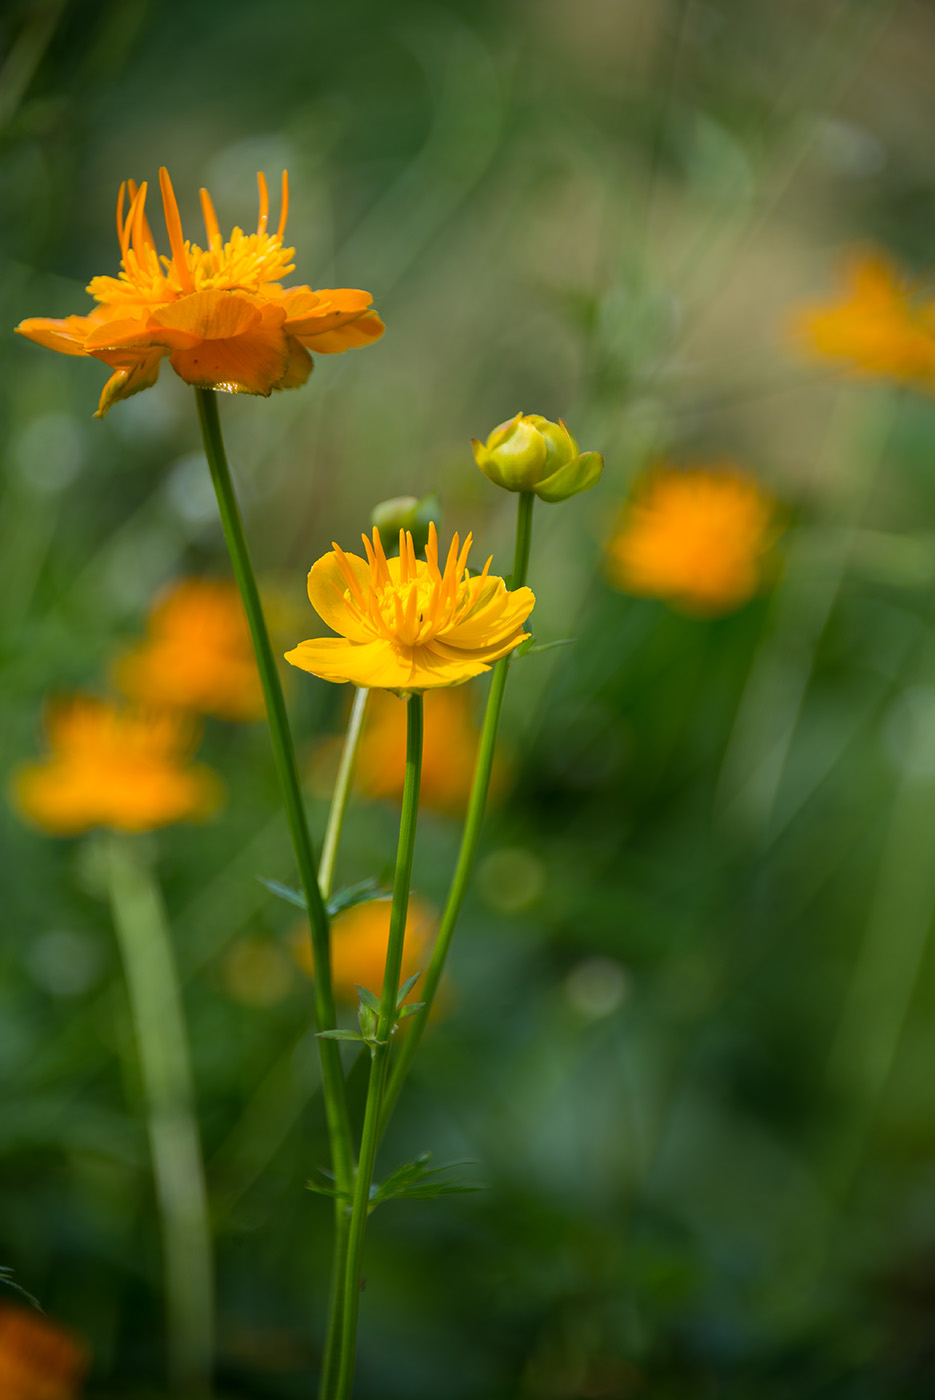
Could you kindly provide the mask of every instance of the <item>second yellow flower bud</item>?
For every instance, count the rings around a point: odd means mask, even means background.
[[[546,502],[555,503],[587,490],[597,483],[603,471],[603,457],[594,451],[582,454],[563,420],[554,423],[540,415],[519,414],[492,431],[485,445],[475,439],[472,444],[477,465],[494,484],[515,492],[533,492]]]

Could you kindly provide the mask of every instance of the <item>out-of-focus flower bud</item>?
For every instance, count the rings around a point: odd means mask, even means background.
[[[554,423],[540,415],[519,414],[492,431],[485,445],[475,439],[472,444],[477,465],[491,481],[505,489],[516,492],[533,492],[542,500],[551,503],[559,502],[589,489],[597,483],[603,471],[603,457],[594,451],[582,454],[563,420]]]
[[[398,552],[400,530],[408,531],[412,534],[414,549],[419,553],[423,552],[428,539],[429,524],[433,522],[438,525],[441,516],[439,497],[433,492],[420,499],[410,496],[402,496],[391,498],[376,505],[371,512],[371,524],[378,529],[385,552],[389,555]]]

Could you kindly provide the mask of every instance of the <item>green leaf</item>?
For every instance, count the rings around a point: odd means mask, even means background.
[[[535,643],[535,639],[530,637],[516,649],[515,656],[537,654],[546,652],[555,648],[574,644],[577,639],[571,638],[559,639],[544,643]]]
[[[355,984],[361,1003],[379,1016],[381,1009],[381,1001],[374,993],[365,988]]]
[[[379,881],[372,876],[360,882],[337,891],[326,901],[326,909],[329,916],[333,916],[358,904],[372,900],[390,898],[390,892],[380,886]]]
[[[334,1183],[335,1179],[332,1173],[321,1167],[315,1168],[316,1177],[308,1180],[306,1186],[310,1191],[337,1199],[351,1199],[350,1193],[339,1190]]]
[[[359,1031],[337,1028],[316,1033],[317,1038],[325,1038],[340,1041],[351,1041],[362,1042],[366,1039]]]
[[[307,904],[303,893],[279,882],[262,876],[257,876],[259,882],[272,893],[289,903],[304,910],[307,910]]]
[[[402,984],[397,995],[396,1004],[397,1007],[401,1006],[407,995],[421,975],[421,971],[417,971]]]
[[[325,903],[326,912],[331,917],[360,903],[373,899],[390,898],[389,892],[381,888],[375,877],[369,877],[361,882],[337,891]],[[258,875],[259,882],[272,893],[296,907],[307,910],[307,903],[303,893],[278,881]]]
[[[443,1195],[473,1192],[484,1188],[444,1179],[444,1174],[459,1166],[470,1165],[466,1162],[451,1163],[439,1168],[429,1169],[431,1153],[423,1153],[412,1162],[403,1165],[390,1174],[382,1183],[371,1188],[370,1211],[389,1199],[433,1199]]]
[[[40,1312],[44,1311],[36,1298],[27,1291],[12,1278],[12,1269],[5,1266],[0,1266],[0,1284],[5,1286],[18,1293]]]
[[[425,1002],[418,1002],[409,1004],[400,1009],[396,1017],[397,1022],[416,1014],[424,1008]]]

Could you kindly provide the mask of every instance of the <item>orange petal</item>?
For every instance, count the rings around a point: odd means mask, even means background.
[[[88,317],[73,315],[63,319],[41,318],[26,318],[15,329],[17,333],[44,346],[68,355],[79,356],[86,355],[85,341],[93,325]]]
[[[300,342],[293,337],[287,337],[287,343],[289,355],[288,367],[283,378],[272,387],[278,390],[300,387],[306,382],[313,369],[313,362],[310,354]]]
[[[152,327],[179,332],[179,346],[186,341],[191,344],[205,340],[226,340],[256,329],[265,311],[273,312],[273,319],[281,325],[283,319],[274,307],[260,308],[247,296],[235,291],[211,289],[185,296],[153,312],[149,322]]]
[[[317,353],[338,353],[368,344],[382,336],[386,327],[376,312],[366,312],[362,315],[331,330],[304,332],[298,335],[298,339],[311,350]]]
[[[350,682],[359,686],[401,690],[409,689],[413,671],[410,650],[394,647],[389,641],[375,641],[365,644],[357,644],[341,638],[324,638],[301,642],[296,648],[285,654],[285,659],[295,666],[319,677],[337,683]]]
[[[108,380],[101,394],[95,417],[103,418],[115,402],[129,397],[155,384],[158,378],[161,358],[166,352],[160,348],[145,356],[129,367],[119,368]]]
[[[317,290],[313,292],[303,288],[287,291],[282,298],[287,317],[287,329],[289,333],[300,335],[315,334],[363,315],[371,305],[373,298],[369,293],[358,289]]]

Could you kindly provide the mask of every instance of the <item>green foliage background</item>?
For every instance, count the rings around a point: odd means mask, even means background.
[[[89,276],[117,270],[112,208],[119,181],[170,167],[187,229],[196,229],[198,185],[212,189],[222,226],[252,221],[256,170],[289,167],[298,281],[371,289],[389,330],[378,347],[320,360],[306,390],[220,405],[257,565],[281,599],[283,647],[310,632],[304,572],[334,537],[349,547],[380,498],[439,490],[447,529],[468,529],[507,571],[514,505],[474,468],[468,443],[520,409],[567,418],[583,447],[605,452],[605,481],[567,506],[538,508],[532,569],[538,639],[577,638],[514,666],[504,726],[517,780],[488,822],[476,882],[456,940],[449,1011],[429,1039],[380,1160],[383,1174],[418,1151],[469,1161],[484,1193],[381,1208],[369,1234],[358,1394],[372,1400],[572,1400],[599,1397],[910,1400],[932,1394],[934,974],[929,936],[935,893],[935,414],[930,399],[800,362],[786,334],[792,308],[828,296],[840,249],[879,240],[923,275],[932,255],[935,10],[919,0],[527,0],[269,1],[11,0],[0,21],[0,297],[4,323],[84,310]],[[291,914],[255,877],[294,878],[264,729],[209,724],[201,754],[224,772],[230,799],[216,822],[154,837],[184,978],[219,1260],[221,1393],[279,1400],[311,1394],[322,1337],[330,1210],[304,1183],[326,1157],[307,984],[287,959]],[[91,1397],[163,1394],[159,1242],[123,980],[89,840],[54,841],[26,828],[1,809],[0,1257],[49,1312],[87,1335],[96,1353]],[[158,387],[92,421],[104,369],[6,337],[1,350],[0,772],[34,755],[44,695],[100,686],[160,586],[184,572],[227,573],[189,391],[165,369]],[[731,617],[706,623],[608,589],[600,549],[635,472],[666,456],[741,462],[782,503],[782,564],[765,595]],[[384,873],[393,858],[394,809],[356,805],[338,868],[345,883]],[[232,994],[228,958],[245,938],[268,944],[286,988],[262,1006]],[[416,888],[440,903],[457,846],[457,823],[427,814],[416,853]],[[301,748],[341,724],[343,693],[301,675],[289,691]],[[318,840],[326,804],[309,797]]]

